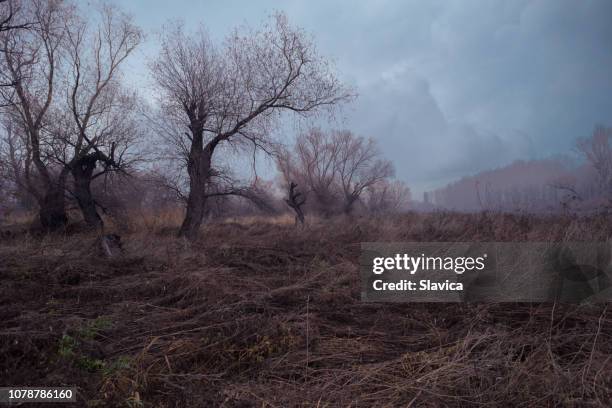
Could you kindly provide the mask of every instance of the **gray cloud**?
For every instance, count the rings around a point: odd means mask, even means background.
[[[343,77],[357,88],[360,97],[349,111],[347,126],[360,133],[377,138],[385,152],[396,164],[398,177],[405,180],[419,192],[473,172],[505,164],[517,158],[543,157],[569,151],[575,138],[588,134],[596,123],[612,124],[612,23],[612,2],[605,0],[521,0],[509,2],[504,0],[404,1],[274,1],[246,2],[234,0],[198,2],[185,0],[170,2],[140,0],[121,3],[135,14],[139,22],[148,30],[155,30],[168,18],[183,18],[191,28],[203,21],[214,36],[220,38],[233,27],[246,21],[255,24],[277,8],[286,11],[291,20],[314,34],[321,52],[334,58]]]

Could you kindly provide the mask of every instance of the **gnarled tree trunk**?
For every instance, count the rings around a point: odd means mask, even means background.
[[[304,213],[301,207],[306,203],[306,199],[301,193],[296,190],[297,184],[293,180],[290,184],[288,197],[285,201],[294,211],[296,213],[295,218],[295,224],[297,227],[298,223],[303,227],[304,226],[305,218]]]
[[[188,197],[185,217],[183,222],[179,231],[179,236],[185,237],[193,241],[198,235],[206,209],[206,186],[210,175],[212,155],[214,150],[215,145],[212,141],[203,148],[203,138],[200,132],[199,137],[194,137],[189,156],[188,164],[187,168],[190,180],[190,189]],[[197,135],[199,132],[193,132]]]
[[[92,195],[90,187],[93,173],[96,167],[96,161],[101,160],[100,153],[96,152],[84,156],[77,160],[75,164],[71,166],[71,171],[74,181],[74,194],[83,215],[85,221],[88,226],[93,229],[102,229],[103,225],[102,219],[97,212],[95,200]]]
[[[65,197],[64,193],[66,177],[66,173],[62,172],[58,177],[57,181],[49,183],[43,195],[39,201],[39,217],[43,230],[47,232],[55,231],[62,228],[66,225],[68,220],[65,205]]]
[[[354,207],[354,205],[358,199],[359,195],[352,193],[348,194],[345,194],[345,200],[343,208],[343,213],[346,215],[351,215],[353,211]]]

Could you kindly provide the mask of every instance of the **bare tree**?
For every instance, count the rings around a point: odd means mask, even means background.
[[[315,210],[327,216],[340,212],[350,214],[364,192],[393,176],[393,168],[390,162],[383,159],[374,141],[357,136],[349,131],[340,131],[324,132],[319,129],[312,129],[297,138],[293,151],[281,151],[276,162],[286,184],[294,180],[306,187],[306,193],[313,198],[312,205]]]
[[[373,214],[390,213],[401,211],[406,209],[411,197],[410,189],[402,181],[398,180],[388,181],[390,180],[383,180],[369,187],[366,192],[365,204],[369,212]]]
[[[329,135],[317,128],[313,128],[298,136],[293,151],[283,150],[278,155],[277,164],[281,174],[289,188],[290,182],[295,181],[305,189],[304,194],[312,196],[311,204],[314,210],[327,216],[332,215],[335,211],[341,195],[337,187],[337,170],[338,150],[339,146],[330,140]]]
[[[133,114],[136,106],[136,97],[124,90],[119,80],[121,65],[133,52],[143,38],[139,28],[134,25],[131,18],[110,6],[103,6],[100,11],[100,23],[93,27],[84,19],[66,28],[67,38],[66,45],[69,69],[67,105],[70,115],[73,130],[63,142],[71,150],[67,158],[64,151],[63,157],[58,160],[71,171],[74,183],[74,194],[86,222],[91,228],[100,228],[104,225],[96,209],[96,203],[91,192],[91,181],[111,171],[122,171],[126,165],[128,153],[138,136],[137,124]],[[103,164],[96,173],[97,163]]]
[[[393,176],[394,172],[392,164],[387,160],[381,159],[381,154],[374,140],[356,136],[351,131],[340,131],[332,134],[332,144],[337,146],[336,165],[338,176],[341,186],[344,199],[343,207],[343,211],[346,215],[351,213],[355,202],[359,199],[363,192],[381,182]]]
[[[27,136],[23,141],[29,158],[24,173],[27,185],[39,202],[41,225],[47,230],[57,229],[66,223],[65,195],[67,179],[72,176],[74,181],[72,195],[77,201],[87,223],[93,227],[102,227],[102,221],[97,212],[90,188],[91,181],[111,170],[121,169],[126,160],[126,153],[136,137],[133,113],[136,98],[122,88],[119,79],[119,67],[139,43],[142,35],[129,17],[110,6],[102,7],[96,25],[92,27],[72,4],[57,0],[33,0],[25,10],[34,23],[29,31],[12,30],[1,37],[6,51],[3,62],[3,75],[12,86],[1,89],[1,94],[5,101],[10,102],[9,112]],[[102,171],[95,172],[98,163],[103,163]],[[34,171],[29,171],[29,161],[33,164]]]
[[[579,139],[577,142],[577,150],[584,155],[586,159],[595,170],[598,176],[601,190],[604,196],[609,199],[612,199],[612,128],[608,128],[603,126],[597,126],[590,137]]]
[[[151,67],[153,75],[160,89],[165,112],[173,118],[172,122],[181,130],[174,139],[185,151],[190,186],[185,217],[179,235],[193,239],[198,233],[205,211],[206,189],[213,165],[213,155],[220,144],[245,144],[270,153],[271,134],[278,124],[282,112],[292,112],[305,117],[349,99],[351,95],[334,76],[325,60],[318,56],[314,46],[303,32],[290,26],[283,14],[277,14],[270,24],[257,31],[246,29],[234,31],[221,49],[216,49],[202,31],[197,36],[188,36],[178,29],[167,35],[162,42],[162,51]]]
[[[0,88],[0,94],[5,104],[9,105],[14,116],[18,118],[26,136],[32,162],[41,184],[41,189],[34,192],[40,208],[39,214],[41,223],[44,229],[53,230],[63,226],[67,220],[65,207],[64,188],[68,171],[56,172],[48,156],[52,145],[52,138],[47,130],[50,109],[57,92],[56,87],[61,63],[60,50],[66,34],[66,27],[72,17],[72,9],[59,0],[32,0],[24,11],[33,24],[30,30],[7,30],[0,37],[3,50],[0,82],[10,85]]]

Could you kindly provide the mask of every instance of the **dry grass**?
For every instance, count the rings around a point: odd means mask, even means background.
[[[175,214],[116,227],[124,229],[125,254],[120,259],[106,260],[96,256],[95,237],[84,234],[38,238],[21,235],[3,239],[0,251],[0,353],[0,373],[6,385],[77,385],[82,406],[199,407],[203,406],[254,407],[474,406],[607,406],[612,399],[612,314],[604,306],[580,306],[541,304],[382,304],[361,302],[357,266],[360,241],[498,241],[599,240],[608,238],[609,223],[600,219],[542,218],[496,215],[417,214],[351,221],[345,219],[315,220],[305,230],[294,229],[292,218],[232,220],[206,225],[201,241],[191,244],[172,236],[177,227]]]

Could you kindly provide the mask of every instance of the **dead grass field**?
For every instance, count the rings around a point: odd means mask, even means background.
[[[605,305],[580,306],[544,304],[403,304],[361,303],[358,272],[359,243],[365,241],[490,241],[605,240],[612,225],[604,219],[540,218],[504,215],[464,215],[440,213],[354,220],[340,219],[312,221],[303,231],[294,229],[291,218],[234,220],[206,225],[201,239],[193,245],[174,237],[176,216],[136,218],[136,223],[118,225],[124,242],[124,255],[109,260],[97,255],[95,236],[82,233],[34,238],[13,227],[3,236],[0,247],[0,376],[2,385],[78,386],[78,406],[121,407],[242,407],[549,406],[609,406],[612,399],[612,314]]]

